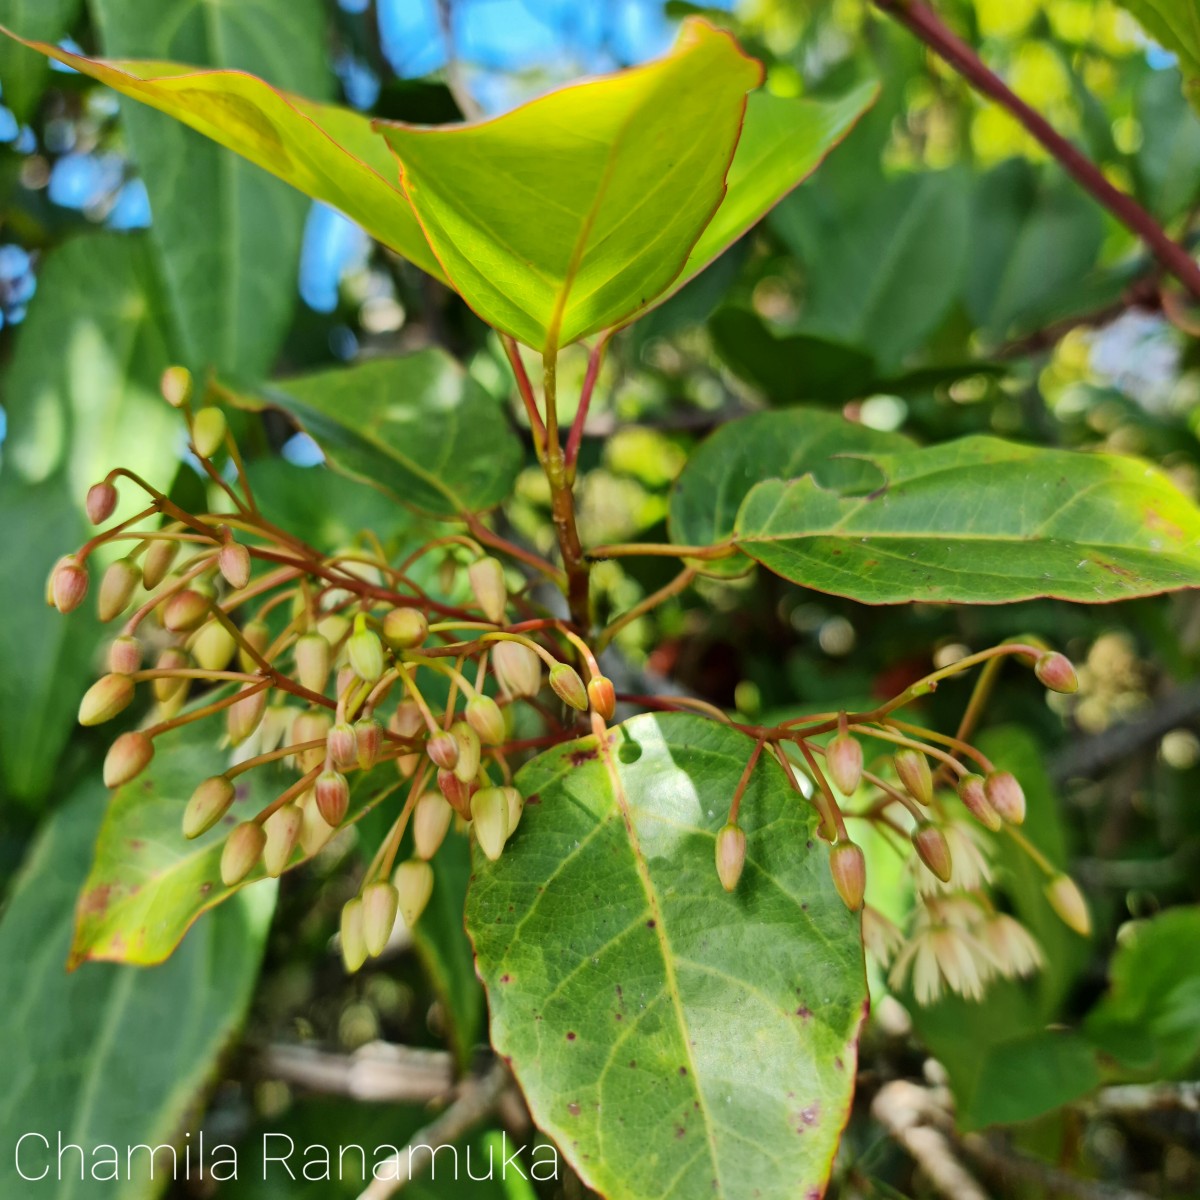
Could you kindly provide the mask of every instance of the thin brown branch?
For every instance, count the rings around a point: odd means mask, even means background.
[[[263,1077],[281,1081],[311,1092],[348,1097],[359,1101],[379,1103],[428,1103],[448,1094],[453,1086],[454,1076],[453,1059],[446,1053],[374,1041],[349,1055],[326,1052],[309,1046],[282,1044],[269,1045],[256,1061],[256,1069]]]

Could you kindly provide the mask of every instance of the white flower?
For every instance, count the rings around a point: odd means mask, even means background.
[[[903,932],[890,920],[875,908],[868,905],[862,909],[862,935],[866,950],[881,966],[886,967],[904,944],[905,940]]]
[[[992,964],[987,950],[975,935],[962,928],[950,925],[932,925],[917,932],[898,956],[889,977],[892,988],[902,987],[911,969],[913,991],[918,1004],[925,1005],[935,1002],[940,996],[944,986],[970,1000],[982,1000],[986,982],[992,973]]]
[[[1040,969],[1044,963],[1044,956],[1038,943],[1025,927],[1014,918],[1006,914],[995,914],[983,925],[981,939],[996,970],[1007,978],[1027,977]]]
[[[989,883],[992,877],[991,856],[993,845],[987,832],[972,823],[954,820],[945,822],[942,828],[950,850],[951,860],[951,876],[945,883],[924,868],[916,856],[909,860],[908,866],[918,891],[926,895],[941,895],[978,889]]]

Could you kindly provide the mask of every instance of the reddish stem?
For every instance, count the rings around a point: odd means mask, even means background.
[[[602,335],[591,350],[578,408],[571,427],[565,449],[565,464],[569,477],[573,480],[581,442],[591,400],[606,351],[610,335],[606,333]]]

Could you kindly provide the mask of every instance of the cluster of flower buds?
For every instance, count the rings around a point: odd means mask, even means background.
[[[504,565],[473,538],[453,534],[425,545],[395,564],[377,544],[325,556],[261,516],[221,408],[211,403],[193,409],[190,377],[174,368],[163,379],[163,395],[185,413],[195,456],[228,502],[220,512],[189,513],[130,473],[118,470],[89,490],[86,511],[97,525],[111,520],[119,505],[117,483],[125,479],[147,492],[148,508],[110,527],[56,565],[47,584],[47,601],[66,614],[81,605],[89,590],[89,565],[99,550],[110,560],[100,576],[97,603],[101,620],[121,623],[108,651],[108,670],[81,699],[79,721],[88,727],[113,720],[133,703],[140,690],[151,702],[140,726],[116,737],[104,761],[104,782],[114,789],[134,779],[151,764],[159,736],[186,723],[220,715],[230,750],[223,769],[198,783],[180,816],[184,835],[194,839],[223,824],[230,827],[221,854],[220,877],[229,888],[260,874],[274,876],[318,852],[351,818],[360,780],[363,806],[395,791],[406,797],[358,895],[343,912],[341,945],[350,969],[384,950],[398,913],[410,924],[418,919],[434,887],[430,862],[456,819],[490,860],[498,858],[520,822],[524,800],[511,782],[511,753],[570,735],[576,714],[591,711],[600,721],[613,718],[616,696],[587,645],[562,621],[515,618]],[[294,773],[294,780],[257,813],[235,820],[240,775],[281,765]],[[418,556],[438,550],[453,570],[438,573],[445,595],[429,595],[408,572]],[[549,735],[512,741],[513,709],[527,703]],[[239,478],[235,488],[213,460],[225,450]],[[413,858],[395,865],[404,832],[411,827]],[[567,657],[586,666],[585,682]]]

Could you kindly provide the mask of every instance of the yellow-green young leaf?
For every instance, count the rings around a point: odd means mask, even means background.
[[[363,226],[374,237],[437,278],[444,277],[398,184],[397,168],[383,141],[372,130],[370,120],[349,110],[281,92],[255,76],[233,70],[207,70],[166,62],[90,59],[42,42],[29,41],[25,44],[141,102],[161,110],[296,187],[305,194],[336,207]]]
[[[486,322],[540,351],[553,354],[557,347],[620,323],[664,292],[674,281],[725,194],[725,179],[738,139],[748,91],[760,81],[761,65],[744,55],[730,36],[695,18],[686,22],[676,47],[662,59],[619,74],[555,91],[498,118],[472,125],[427,128],[384,123],[378,125],[401,162],[404,186],[428,239],[453,286]]]
[[[865,456],[880,470],[879,484],[866,496],[848,497],[823,487],[811,477],[760,482],[746,497],[735,522],[737,546],[789,581],[870,604],[921,601],[1000,603],[1046,596],[1084,602],[1104,602],[1200,585],[1200,510],[1157,469],[1132,458],[1031,448],[984,436],[905,453]]]
[[[512,1065],[538,1125],[552,1135],[589,1187],[622,1200],[713,1197],[719,1200],[789,1200],[822,1194],[851,1099],[865,984],[858,917],[848,912],[834,890],[814,811],[798,799],[778,764],[764,756],[750,778],[738,815],[748,840],[745,865],[735,892],[725,893],[714,868],[714,843],[754,745],[739,731],[689,714],[642,715],[609,732],[603,746],[592,736],[545,753],[522,769],[516,780],[527,801],[523,820],[497,863],[476,855],[466,917],[490,1003],[492,1044]]]

